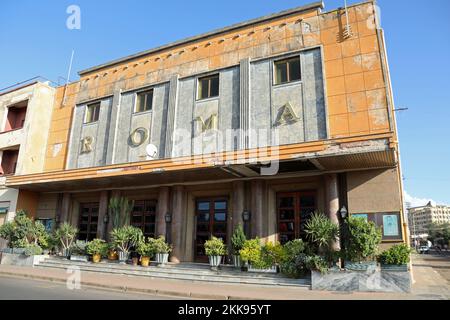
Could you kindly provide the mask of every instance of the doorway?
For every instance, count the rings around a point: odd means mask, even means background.
[[[227,228],[228,206],[228,199],[224,197],[217,197],[215,198],[204,198],[196,200],[196,226],[195,249],[195,261],[202,262],[209,261],[205,253],[204,246],[205,241],[209,240],[213,236],[221,239],[227,244]]]
[[[80,203],[80,216],[79,223],[78,240],[91,241],[97,237],[97,231],[99,208],[99,203]]]
[[[283,244],[291,240],[303,238],[305,237],[304,227],[309,218],[316,209],[317,208],[316,199],[316,191],[302,191],[300,192],[283,192],[277,194],[277,218],[279,241]]]

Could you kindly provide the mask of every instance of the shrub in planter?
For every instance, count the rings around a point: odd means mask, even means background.
[[[92,255],[92,259],[94,263],[96,263],[100,262],[102,257],[107,255],[108,246],[105,240],[96,238],[86,244],[86,252],[90,255]]]
[[[111,241],[119,252],[119,261],[124,262],[128,259],[131,248],[136,246],[142,240],[143,236],[142,230],[138,228],[131,226],[126,226],[118,228],[111,230]]]
[[[259,269],[263,269],[267,267],[266,263],[262,260],[262,246],[259,238],[257,237],[254,239],[246,240],[241,250],[239,251],[241,259],[246,265],[250,265],[254,268]]]
[[[284,257],[280,265],[280,271],[287,276],[293,278],[299,278],[305,275],[307,271],[306,267],[301,258],[304,256],[306,256],[304,252],[305,250],[305,246],[304,242],[300,239],[296,239],[288,242],[283,245]]]
[[[364,219],[353,217],[348,218],[348,236],[346,240],[344,257],[352,263],[363,265],[365,261],[373,260],[373,258],[376,254],[381,240],[381,228],[379,228],[371,221],[367,221]],[[346,264],[349,265],[348,261]]]
[[[154,249],[155,255],[155,260],[158,264],[163,265],[167,263],[169,255],[172,250],[172,246],[170,244],[166,243],[165,238],[164,236],[160,236],[159,238],[155,239],[149,239],[152,243]]]
[[[273,242],[268,242],[262,246],[261,249],[261,258],[266,268],[278,268],[280,265],[285,259],[285,252],[282,245],[278,242],[272,243]]]
[[[43,250],[39,245],[35,244],[28,244],[25,248],[24,254],[27,256],[40,255],[43,253]]]
[[[108,260],[118,260],[118,255],[115,244],[113,243],[109,243],[108,246]]]
[[[155,249],[154,246],[154,242],[152,238],[149,238],[148,241],[144,241],[146,240],[144,239],[136,245],[136,252],[140,255],[141,265],[145,267],[149,266],[150,262],[150,258],[153,257]]]
[[[209,257],[210,266],[214,268],[216,268],[220,265],[222,257],[222,256],[226,254],[226,247],[221,238],[217,238],[213,236],[211,239],[206,241],[204,245],[206,255]]]
[[[57,229],[55,231],[55,237],[59,242],[59,243],[62,247],[63,252],[63,256],[68,257],[70,256],[70,250],[74,241],[76,235],[78,231],[77,228],[76,228],[69,224],[65,222]]]
[[[236,267],[241,267],[241,261],[239,252],[242,248],[246,239],[246,238],[242,225],[238,225],[236,229],[234,231],[231,238],[232,250],[233,261],[233,265]]]
[[[76,240],[72,245],[70,250],[71,254],[70,256],[70,260],[86,262],[88,261],[87,252],[86,250],[87,242],[83,240]]]
[[[328,263],[331,267],[335,261],[336,257],[332,246],[335,241],[338,241],[339,233],[339,226],[334,223],[327,217],[321,213],[314,213],[311,217],[307,222],[305,226],[305,232],[310,243],[314,246],[315,252],[317,254],[324,257]]]
[[[381,253],[378,258],[383,268],[389,268],[392,266],[402,266],[403,269],[407,269],[407,264],[409,263],[411,250],[406,244],[402,244],[398,245],[395,245]]]

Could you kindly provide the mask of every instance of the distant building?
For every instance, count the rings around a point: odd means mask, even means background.
[[[412,235],[418,235],[427,233],[427,229],[428,225],[432,223],[441,224],[446,223],[450,223],[450,206],[440,205],[433,205],[430,200],[427,205],[413,208],[408,208],[409,226]]]

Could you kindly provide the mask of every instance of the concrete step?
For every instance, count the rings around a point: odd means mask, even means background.
[[[138,276],[143,276],[153,278],[158,278],[206,282],[233,283],[260,285],[287,286],[310,288],[310,281],[307,279],[290,279],[277,274],[248,273],[239,271],[229,267],[225,267],[218,271],[210,270],[208,266],[196,266],[196,264],[173,264],[162,267],[158,267],[153,265],[148,267],[134,266],[127,264],[122,264],[103,261],[97,264],[66,260],[68,259],[55,258],[51,257],[40,263],[35,267],[42,268],[66,269],[69,267],[78,267],[82,271],[97,272]]]

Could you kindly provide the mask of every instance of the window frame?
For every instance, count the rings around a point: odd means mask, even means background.
[[[99,121],[100,110],[101,106],[101,102],[92,102],[94,103],[86,104],[85,111],[84,124],[90,124],[95,123]],[[96,120],[92,120],[88,121],[89,114],[90,115],[95,114],[95,112],[93,113],[89,113],[89,107],[99,106],[96,108],[95,109],[99,111],[96,114],[97,117]]]
[[[196,101],[201,101],[205,100],[218,98],[220,95],[220,73],[213,73],[215,74],[210,74],[205,76],[197,77]],[[200,88],[201,90],[201,87],[203,92],[203,88],[201,85],[201,81],[204,80],[208,80],[208,93],[207,97],[202,98],[200,94]],[[210,80],[217,77],[218,82],[217,95],[213,96],[211,96],[211,92],[212,84],[211,86],[212,81]]]
[[[154,89],[152,88],[151,88],[135,92],[135,101],[133,110],[133,114],[148,112],[150,112],[153,110],[154,94]],[[151,92],[151,101],[150,108],[151,109],[138,111],[137,109],[139,105],[139,99],[140,95],[144,95],[147,96],[149,95],[145,93],[148,93]],[[144,106],[146,106],[147,98],[146,99]]]
[[[302,69],[301,64],[300,55],[293,55],[295,56],[284,57],[280,59],[273,60],[272,66],[273,66],[272,80],[273,86],[287,85],[288,84],[300,82],[302,81]],[[293,60],[298,60],[299,68],[299,74],[300,78],[299,79],[291,80],[290,70],[289,66],[289,62]],[[277,65],[282,64],[282,63],[286,63],[286,74],[287,80],[288,81],[284,82],[277,83]]]

